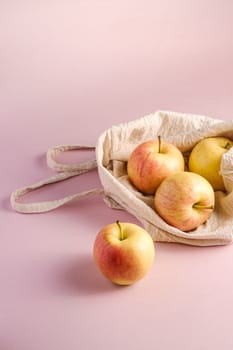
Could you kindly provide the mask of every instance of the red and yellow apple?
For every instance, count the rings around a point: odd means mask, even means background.
[[[220,173],[221,161],[223,154],[227,152],[233,145],[233,141],[227,138],[223,137],[218,137],[217,136],[203,139],[195,145],[190,154],[188,166],[190,171],[198,174],[206,178],[210,183],[215,190],[219,190],[224,191],[225,189],[223,179]]]
[[[143,278],[148,272],[152,266],[155,254],[154,243],[148,232],[136,224],[121,222],[117,221],[116,223],[109,224],[100,230],[95,239],[93,251],[94,260],[102,273],[111,281],[116,284],[123,285],[130,285]]]
[[[137,189],[143,193],[148,194],[154,194],[157,188],[160,184],[167,176],[176,172],[184,170],[184,159],[182,154],[180,150],[175,146],[173,144],[162,141],[159,136],[158,139],[144,142],[136,147],[130,155],[127,165],[127,169],[128,177],[130,181]]]
[[[178,172],[169,176],[161,183],[156,192],[154,201],[156,212],[169,224],[183,231],[190,231],[207,221],[213,211],[215,201],[214,190],[208,181],[203,177],[195,173],[185,171],[183,172]]]

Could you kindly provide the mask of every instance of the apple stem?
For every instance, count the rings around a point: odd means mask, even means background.
[[[196,204],[195,205],[194,203],[193,208],[200,209],[214,209],[214,206],[212,205],[208,206]]]
[[[158,135],[158,153],[161,153],[161,137],[162,136]]]
[[[121,224],[120,223],[118,219],[116,222],[117,226],[118,225],[120,233],[120,240],[123,240],[124,238]]]
[[[233,146],[229,143],[231,142],[227,142],[224,148],[228,150]]]

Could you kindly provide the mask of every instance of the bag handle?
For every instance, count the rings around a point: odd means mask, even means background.
[[[102,188],[96,188],[86,191],[81,192],[67,196],[63,198],[50,201],[37,202],[31,203],[21,203],[17,201],[24,195],[29,192],[31,192],[46,185],[62,181],[75,176],[78,176],[91,170],[96,168],[97,166],[96,160],[92,160],[78,164],[64,164],[60,163],[56,160],[56,156],[60,153],[72,150],[76,150],[95,149],[95,146],[67,145],[62,145],[51,148],[47,151],[47,163],[50,168],[59,173],[57,174],[33,184],[16,190],[12,193],[10,199],[12,208],[18,212],[23,213],[38,213],[47,212],[57,208],[71,201],[76,200],[95,194],[103,194],[104,192]]]

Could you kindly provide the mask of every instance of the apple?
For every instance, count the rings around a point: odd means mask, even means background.
[[[185,171],[183,172],[178,172],[169,176],[161,183],[156,192],[154,202],[156,212],[169,224],[183,231],[190,231],[207,221],[213,211],[215,201],[214,190],[208,181],[203,177],[195,173]]]
[[[224,192],[225,188],[222,176],[220,174],[220,170],[222,155],[228,151],[233,145],[233,141],[227,138],[223,137],[218,137],[217,136],[203,139],[196,144],[192,150],[189,157],[188,166],[189,170],[203,176],[207,179],[215,190],[220,190]]]
[[[127,169],[128,177],[131,183],[141,192],[147,194],[154,194],[157,188],[163,180],[169,175],[176,172],[180,171],[184,171],[184,158],[180,150],[175,146],[173,144],[162,141],[160,135],[157,140],[153,140],[144,142],[137,146],[134,150],[130,155],[127,164]]]
[[[117,222],[108,225],[101,229],[95,238],[93,252],[94,259],[101,272],[111,281],[116,284],[123,285],[129,285],[143,278],[147,273],[153,264],[155,252],[154,247],[154,243],[151,237],[147,231],[135,224],[122,222],[117,221]]]

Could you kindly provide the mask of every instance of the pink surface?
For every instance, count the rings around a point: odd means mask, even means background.
[[[233,24],[232,19],[233,3],[227,0],[205,1],[158,1],[118,0],[45,1],[7,0],[0,3],[0,134],[1,160],[0,265],[1,286],[0,291],[0,350],[26,350],[159,349],[194,349],[229,350],[233,348],[232,326],[233,322],[232,282],[233,246],[201,248],[170,244],[156,244],[156,258],[152,269],[145,279],[130,287],[116,287],[106,280],[98,271],[92,260],[93,241],[100,228],[117,219],[127,221],[138,222],[126,212],[110,210],[97,195],[43,215],[21,215],[10,209],[9,198],[11,191],[39,180],[53,173],[46,167],[45,154],[48,147],[60,144],[95,144],[100,133],[114,124],[135,119],[160,109],[194,113],[230,120],[233,115],[232,93],[233,89]],[[29,199],[44,199],[53,198],[101,185],[95,171],[87,175],[38,191]],[[93,154],[76,155],[78,160],[92,158]]]

